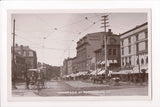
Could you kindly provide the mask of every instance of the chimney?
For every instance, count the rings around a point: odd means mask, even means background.
[[[23,50],[23,45],[20,45],[21,55],[23,56],[24,51]]]
[[[112,35],[112,33],[111,29],[108,29],[108,34],[111,35]]]

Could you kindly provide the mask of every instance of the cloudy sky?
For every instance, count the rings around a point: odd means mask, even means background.
[[[101,20],[102,20],[101,16],[106,15],[106,13],[56,13],[52,14],[16,14],[12,15],[12,24],[14,18],[16,21],[16,43],[20,45],[28,45],[29,47],[37,52],[38,61],[46,63],[51,65],[58,66],[63,64],[63,62],[64,58],[77,56],[76,55],[76,43],[77,41],[88,33],[100,32],[104,30],[101,28],[102,24]],[[112,32],[116,34],[122,33],[133,28],[138,25],[140,25],[146,22],[147,22],[147,14],[145,13],[108,13],[109,15],[109,25],[110,25],[109,29],[112,29]]]

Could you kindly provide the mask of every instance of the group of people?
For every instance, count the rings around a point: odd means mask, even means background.
[[[25,74],[25,79],[26,89],[35,88],[44,88],[45,76],[43,71],[41,70],[30,71],[28,70]]]

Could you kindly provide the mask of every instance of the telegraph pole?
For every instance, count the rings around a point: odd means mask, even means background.
[[[109,25],[108,19],[109,21],[108,16],[109,15],[102,16],[103,20],[102,18],[103,24],[102,22],[103,26],[102,26],[104,29],[104,46],[105,60],[105,80],[107,83],[107,76],[108,72],[107,67],[107,58],[108,60],[107,55],[107,36],[106,31],[107,27],[109,27],[108,23]]]
[[[13,87],[12,85],[13,89],[17,89],[16,86],[15,82],[16,84],[16,68],[15,57],[14,59],[15,55],[15,20],[14,18],[13,25],[13,39],[12,52],[12,83]]]

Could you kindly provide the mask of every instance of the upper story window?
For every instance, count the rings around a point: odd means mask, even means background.
[[[131,37],[129,37],[128,40],[128,44],[132,43],[131,42]]]
[[[109,55],[112,55],[112,49],[109,49]]]
[[[122,58],[122,64],[124,67],[124,58]]]
[[[122,48],[122,55],[124,55],[124,48]]]
[[[127,66],[128,64],[127,57],[125,57],[125,62]]]
[[[137,42],[136,47],[136,52],[140,51],[139,50],[139,44]]]
[[[26,56],[26,52],[24,50],[23,55],[24,56]]]
[[[131,57],[129,57],[129,65],[131,65]]]
[[[116,43],[116,39],[112,38],[111,37],[110,42],[111,44],[115,44]]]
[[[113,49],[113,55],[116,55],[116,49]]]
[[[137,58],[137,65],[139,65],[139,58]]]
[[[146,64],[148,64],[148,56],[146,59]]]
[[[33,56],[33,52],[31,50],[29,53],[29,56]]]
[[[122,40],[121,43],[122,46],[124,46],[124,40]]]
[[[146,30],[145,33],[145,38],[148,38],[148,30]]]
[[[143,57],[141,60],[141,63],[143,66],[144,62]]]
[[[131,51],[131,46],[128,46],[128,52],[130,55]]]
[[[136,40],[137,42],[139,37],[138,36],[140,35],[136,34]]]
[[[148,41],[146,39],[145,44],[145,49],[148,50]]]

